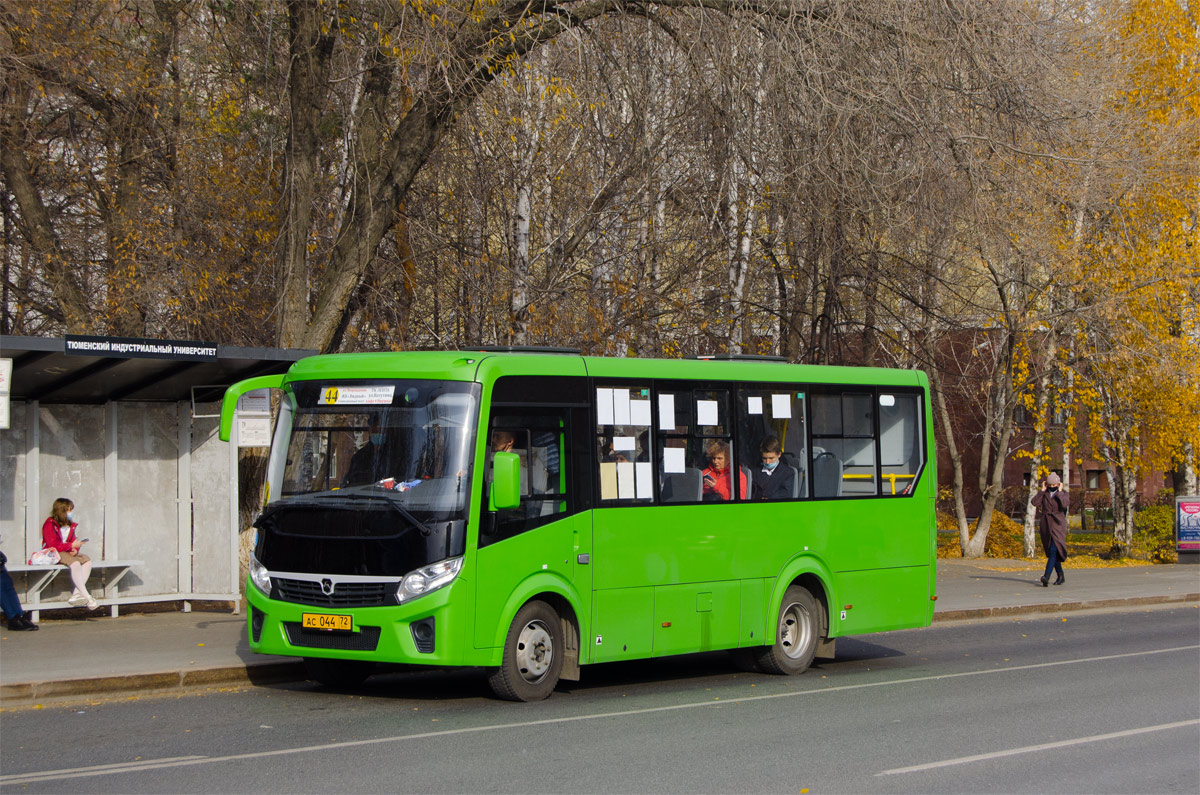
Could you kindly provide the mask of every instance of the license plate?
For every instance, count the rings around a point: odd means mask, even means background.
[[[302,627],[311,629],[352,631],[353,626],[352,615],[319,614],[305,613],[302,616]]]

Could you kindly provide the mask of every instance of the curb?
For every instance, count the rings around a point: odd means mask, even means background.
[[[102,695],[133,694],[229,686],[254,686],[295,682],[308,679],[303,662],[287,661],[153,673],[91,677],[0,685],[0,709],[29,706],[45,702],[62,702]],[[1200,602],[1200,592],[1175,595],[1137,597],[950,610],[933,614],[933,623],[950,621],[1047,614],[1117,607],[1132,607],[1173,603]]]
[[[132,694],[209,687],[276,684],[303,680],[307,677],[302,661],[219,667],[155,673],[107,676],[6,684],[0,686],[0,708],[27,706],[45,701],[54,702],[99,695]]]
[[[1120,598],[1011,606],[959,609],[933,613],[933,622],[975,619],[1033,614],[1045,614],[1117,607],[1132,607],[1161,604],[1191,602],[1200,601],[1200,592],[1174,595]]]

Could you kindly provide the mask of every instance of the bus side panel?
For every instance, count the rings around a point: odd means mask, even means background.
[[[813,504],[811,520],[816,527],[828,528],[828,543],[822,550],[822,556],[833,571],[851,571],[876,568],[881,569],[930,565],[932,557],[930,543],[929,500],[912,497],[853,500],[819,501]]]
[[[923,626],[929,623],[931,601],[928,595],[930,575],[929,566],[914,566],[901,568],[846,572],[836,574],[840,604],[830,606],[838,619],[845,610],[845,617],[837,622],[837,635],[853,635]]]
[[[654,633],[653,654],[658,656],[737,647],[740,619],[741,583],[730,581],[658,587],[654,589]]]
[[[772,580],[766,578],[741,580],[741,615],[738,644],[739,648],[762,645],[767,642],[767,598]]]
[[[597,590],[593,595],[593,637],[582,640],[584,647],[591,649],[590,662],[603,662],[651,657],[653,650],[652,624],[654,609],[654,587]]]

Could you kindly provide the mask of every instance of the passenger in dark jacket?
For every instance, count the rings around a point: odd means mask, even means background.
[[[1040,510],[1039,533],[1043,549],[1048,559],[1044,574],[1039,580],[1044,587],[1048,586],[1050,574],[1052,570],[1058,573],[1054,585],[1061,585],[1066,581],[1061,563],[1068,558],[1066,546],[1067,516],[1069,505],[1068,495],[1062,487],[1060,476],[1055,473],[1050,473],[1040,486],[1039,492],[1033,496],[1031,503]]]
[[[752,499],[765,501],[789,499],[793,498],[793,486],[796,476],[796,470],[781,460],[782,450],[778,438],[772,435],[764,438],[760,444],[761,466],[752,473]]]

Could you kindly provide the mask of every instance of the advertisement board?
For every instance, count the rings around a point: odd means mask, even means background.
[[[1200,496],[1176,497],[1176,547],[1178,552],[1200,552]]]

